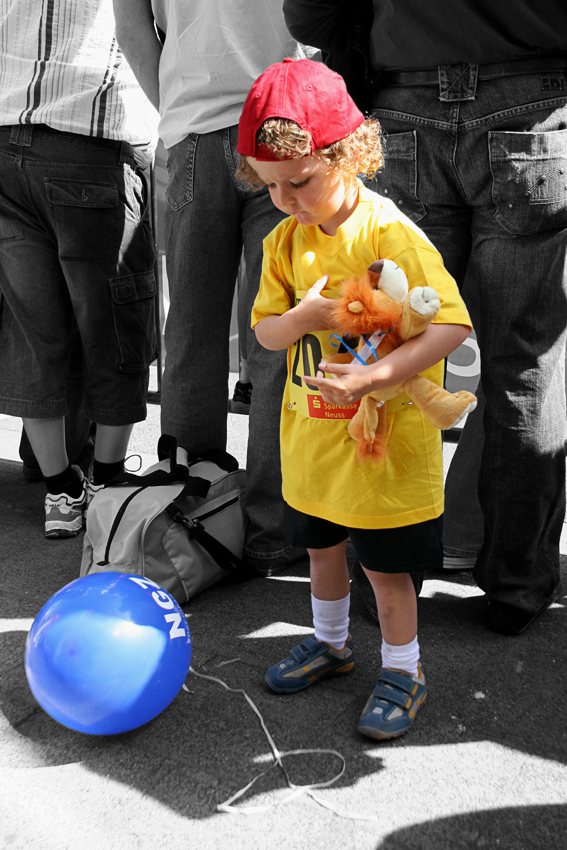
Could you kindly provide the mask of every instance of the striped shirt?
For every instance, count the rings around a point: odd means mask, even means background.
[[[157,113],[141,90],[116,41],[112,0],[0,0],[0,125],[31,124],[45,124],[59,130],[90,136],[126,141],[146,151],[146,159],[150,158],[157,141]]]

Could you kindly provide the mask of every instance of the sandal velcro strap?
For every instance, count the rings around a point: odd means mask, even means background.
[[[383,682],[401,690],[411,695],[415,691],[416,684],[408,674],[399,673],[392,670],[381,668],[378,678],[378,683]]]
[[[381,701],[397,705],[404,709],[408,709],[411,705],[412,701],[410,697],[392,687],[379,684],[376,687],[373,693],[373,697]]]
[[[406,709],[410,707],[412,702],[411,697],[416,689],[416,683],[408,676],[385,669],[381,669],[378,679],[378,683],[373,694],[374,698],[395,704]]]
[[[303,643],[293,648],[289,653],[298,664],[304,664],[309,658],[311,656],[321,649],[319,642],[312,638],[308,638]]]

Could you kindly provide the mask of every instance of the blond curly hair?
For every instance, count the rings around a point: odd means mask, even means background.
[[[380,123],[374,118],[368,118],[349,136],[315,152],[317,156],[327,164],[329,168],[351,177],[361,173],[371,179],[383,165],[383,155]],[[277,159],[285,160],[311,156],[311,134],[289,119],[271,118],[264,122],[257,134],[257,143],[269,148]],[[241,156],[236,174],[239,179],[254,189],[261,187],[264,183],[244,156]]]

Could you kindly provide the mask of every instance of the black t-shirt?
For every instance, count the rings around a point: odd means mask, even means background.
[[[370,41],[371,70],[376,71],[386,68],[427,68],[442,64],[468,63],[479,64],[493,63],[539,53],[567,52],[567,0],[452,0],[373,0],[374,15]],[[328,52],[332,50],[337,31],[364,6],[369,4],[372,0],[284,0],[284,12],[291,34],[300,41]]]
[[[373,71],[383,68],[425,68],[439,65],[460,63],[487,64],[539,53],[567,52],[567,0],[506,0],[500,3],[492,0],[403,0],[374,0],[374,19],[370,42],[370,60]]]

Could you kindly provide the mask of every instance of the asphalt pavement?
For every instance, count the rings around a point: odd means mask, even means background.
[[[567,846],[567,600],[564,596],[520,637],[499,636],[487,628],[485,599],[469,573],[428,573],[419,603],[419,637],[429,696],[409,734],[391,743],[376,743],[357,734],[357,721],[379,667],[380,633],[354,589],[351,600],[351,630],[358,660],[352,673],[292,696],[272,694],[264,683],[264,670],[312,632],[308,567],[305,561],[270,579],[224,580],[184,605],[193,639],[192,671],[174,701],[156,718],[138,729],[113,736],[88,736],[53,721],[31,695],[23,665],[27,634],[42,605],[56,592],[79,575],[83,535],[70,540],[46,540],[43,535],[43,485],[24,482],[18,457],[19,421],[0,418],[0,607],[0,847],[9,850],[160,850],[164,848],[314,850],[441,850],[564,850]],[[135,428],[131,445],[146,466],[153,461],[159,429],[157,408],[152,408],[147,422]],[[229,416],[229,450],[245,465],[247,417]],[[562,542],[563,588],[567,588],[567,537]],[[445,445],[447,463],[454,447]]]

